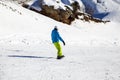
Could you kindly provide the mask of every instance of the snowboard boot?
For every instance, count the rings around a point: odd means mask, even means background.
[[[63,55],[61,56],[57,56],[57,59],[60,59],[66,56]]]

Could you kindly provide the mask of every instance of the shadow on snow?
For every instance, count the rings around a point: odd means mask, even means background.
[[[55,57],[48,57],[36,56],[30,56],[18,55],[8,55],[8,57],[12,57],[19,58],[40,58],[51,59]]]

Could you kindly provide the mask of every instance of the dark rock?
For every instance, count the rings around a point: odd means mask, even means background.
[[[65,23],[70,24],[71,22],[69,18],[71,17],[72,12],[71,11],[66,9],[67,10],[59,9],[54,9],[54,6],[43,5],[42,8],[41,12],[40,13],[52,18],[58,21]]]
[[[23,2],[22,7],[27,8],[29,7],[29,5],[24,3]]]

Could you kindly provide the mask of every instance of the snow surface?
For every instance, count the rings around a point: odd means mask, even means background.
[[[102,23],[98,23],[90,22],[90,23],[78,20],[76,20],[70,25],[65,24],[61,23],[49,18],[42,15],[23,8],[21,6],[11,3],[13,2],[0,1],[0,80],[120,80],[120,26],[119,28],[120,23],[116,22],[112,22],[104,24]],[[61,44],[63,51],[63,53],[66,57],[61,60],[57,60],[56,57],[56,50],[54,46],[51,41],[51,31],[54,27],[55,25],[58,26],[61,35],[65,41],[66,43],[66,47]],[[117,11],[116,14],[118,14]],[[114,17],[114,15],[111,16]]]

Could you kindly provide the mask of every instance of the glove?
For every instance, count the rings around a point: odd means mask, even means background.
[[[63,40],[63,44],[65,47],[65,42]]]

